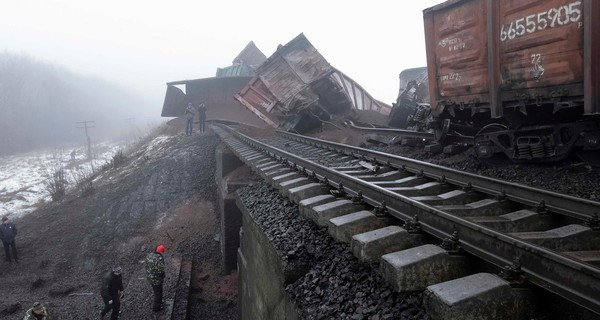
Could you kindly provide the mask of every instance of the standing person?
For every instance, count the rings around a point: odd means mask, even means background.
[[[19,262],[17,254],[16,243],[15,239],[18,231],[16,227],[13,223],[10,223],[8,217],[4,216],[2,218],[2,223],[0,226],[0,238],[2,241],[4,248],[6,257],[6,261],[12,262],[10,252],[12,248],[12,258],[16,261],[14,262]]]
[[[102,280],[101,293],[102,298],[105,306],[100,315],[102,320],[108,312],[112,310],[111,316],[110,320],[117,320],[119,315],[121,303],[121,299],[123,296],[123,287],[121,273],[122,270],[120,266],[116,265],[109,271],[105,275]]]
[[[191,135],[192,135],[193,125],[193,120],[195,112],[191,102],[190,102],[185,110],[186,124],[186,136]]]
[[[21,319],[24,320],[48,320],[49,318],[45,307],[39,302],[34,302],[33,307],[26,311],[25,316]]]
[[[205,125],[207,108],[205,104],[204,103],[200,103],[199,107],[198,105],[199,121],[200,130],[203,134],[205,131]]]
[[[164,307],[162,302],[163,290],[163,282],[165,277],[164,264],[164,259],[162,254],[165,252],[165,248],[163,245],[159,245],[153,253],[148,254],[145,261],[145,266],[146,270],[147,278],[153,289],[153,311],[156,312],[162,310]]]

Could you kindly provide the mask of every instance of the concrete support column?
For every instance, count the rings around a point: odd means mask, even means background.
[[[218,187],[218,207],[220,219],[220,241],[222,257],[222,264],[223,270],[228,273],[237,269],[237,253],[240,242],[240,237],[239,232],[242,225],[242,215],[236,203],[235,196],[235,191],[239,188],[251,183],[259,181],[258,177],[226,147],[221,146],[217,149],[216,156],[217,163],[216,174],[216,180]]]

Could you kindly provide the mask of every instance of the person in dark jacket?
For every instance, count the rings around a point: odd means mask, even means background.
[[[6,257],[6,261],[12,262],[10,252],[12,248],[12,257],[15,261],[19,263],[17,253],[16,243],[15,239],[18,231],[16,227],[13,223],[10,223],[8,218],[5,215],[2,219],[2,223],[0,226],[0,240],[2,240],[5,252]]]
[[[157,312],[164,308],[162,301],[163,291],[163,282],[165,277],[164,264],[164,259],[162,255],[165,250],[165,246],[159,245],[153,253],[148,254],[145,261],[145,266],[146,270],[147,278],[153,289],[153,311]]]
[[[112,310],[111,316],[111,320],[117,320],[120,312],[121,299],[123,296],[123,287],[121,273],[122,269],[118,266],[114,266],[111,270],[106,273],[102,280],[101,291],[101,295],[104,302],[105,306],[100,315],[102,320],[106,314]]]
[[[200,103],[200,105],[198,106],[199,122],[200,130],[203,134],[205,131],[205,125],[207,108],[205,104],[204,103]]]
[[[191,101],[189,104],[188,102],[188,107],[186,108],[184,113],[186,118],[186,136],[188,136],[192,135],[193,131],[193,121],[195,113],[195,111],[193,107]]]

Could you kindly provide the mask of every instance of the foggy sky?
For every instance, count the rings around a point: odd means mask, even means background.
[[[12,53],[28,55],[36,59],[64,67],[76,73],[96,77],[119,84],[151,99],[155,114],[160,115],[167,82],[172,81],[210,77],[214,76],[217,68],[229,66],[238,53],[252,40],[268,58],[280,44],[285,44],[302,32],[328,62],[355,80],[376,98],[390,104],[395,100],[398,93],[398,75],[403,69],[424,66],[426,62],[423,29],[422,10],[442,2],[442,0],[351,2],[339,0],[325,1],[308,0],[300,2],[273,0],[244,1],[240,0],[198,1],[179,0],[169,1],[109,0],[98,2],[64,0],[20,1],[0,0],[0,50]]]

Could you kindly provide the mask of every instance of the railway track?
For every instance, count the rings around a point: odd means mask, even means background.
[[[307,184],[321,184],[338,198],[343,198],[372,207],[375,215],[389,217],[393,224],[397,224],[412,232],[418,230],[441,240],[443,248],[454,254],[466,253],[480,258],[500,268],[508,281],[517,286],[529,282],[567,299],[595,313],[600,315],[600,223],[598,219],[600,203],[512,183],[475,175],[397,156],[283,132],[267,138],[252,138],[224,125],[214,125],[214,129],[237,156],[265,178],[292,173],[299,178],[294,179],[296,185]]]

